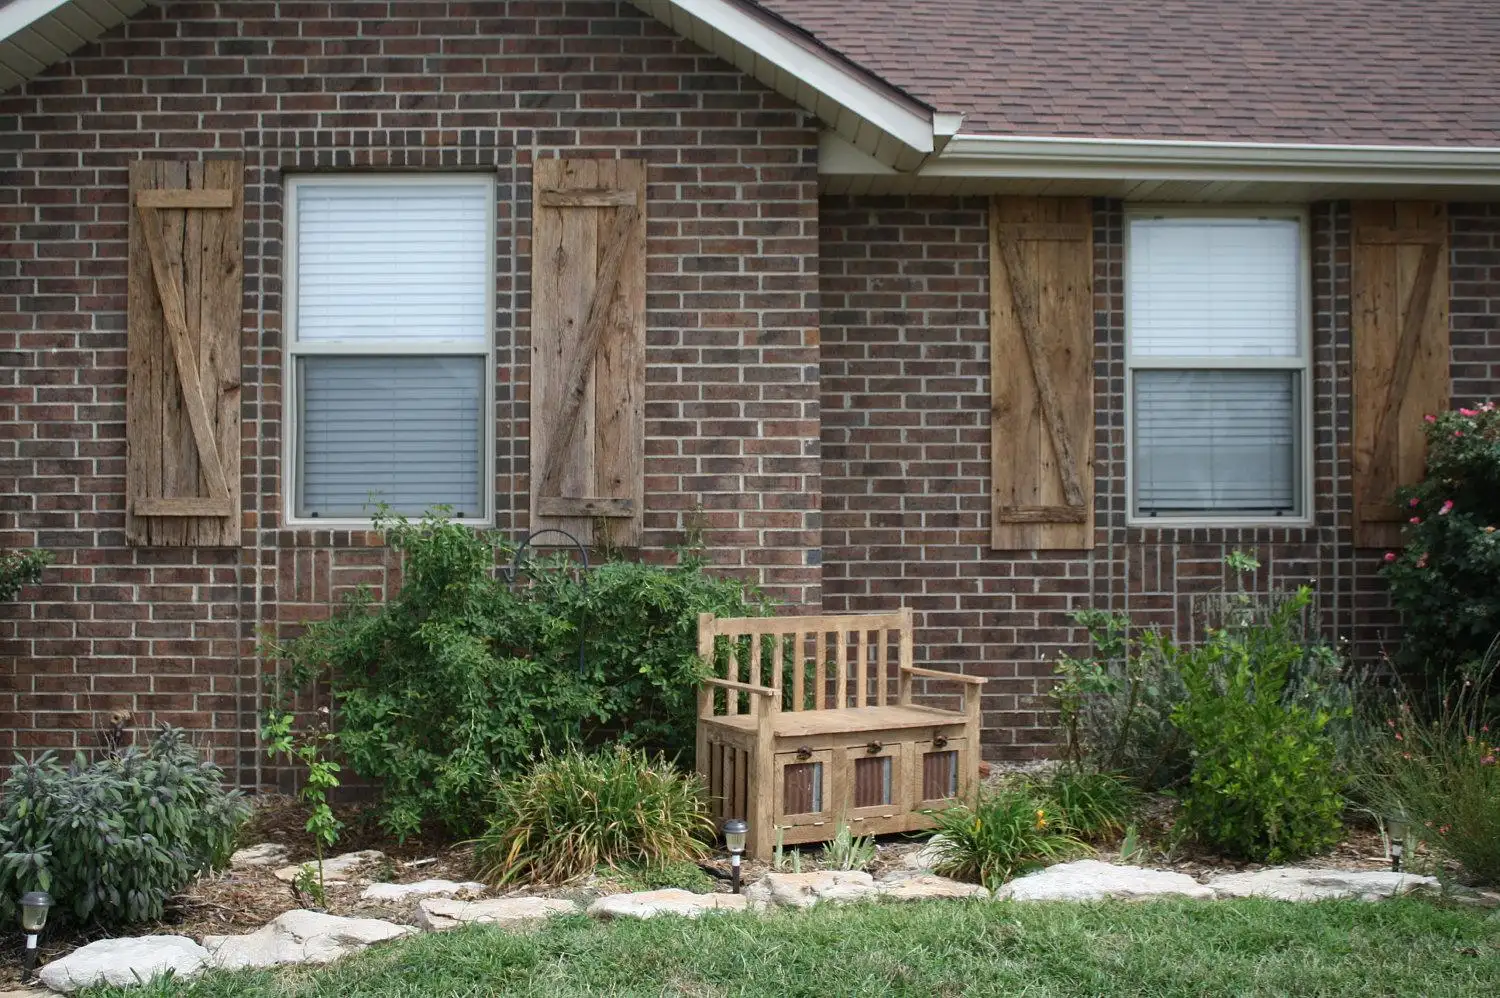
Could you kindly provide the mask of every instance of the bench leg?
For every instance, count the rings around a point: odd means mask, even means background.
[[[775,817],[774,808],[775,775],[774,738],[772,732],[770,704],[762,700],[758,707],[757,741],[750,762],[749,780],[747,786],[747,817],[750,827],[750,834],[747,843],[747,856],[758,859],[769,859],[773,850]]]

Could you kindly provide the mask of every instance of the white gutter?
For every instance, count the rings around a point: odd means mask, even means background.
[[[1049,178],[1263,182],[1495,185],[1500,179],[1500,147],[1454,147],[1260,143],[1166,140],[958,135],[919,169],[918,176],[956,178]]]

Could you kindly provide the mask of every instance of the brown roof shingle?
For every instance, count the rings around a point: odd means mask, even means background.
[[[806,30],[834,50],[940,110],[965,111],[964,133],[1346,144],[1500,145],[1500,0],[759,0],[761,6]]]

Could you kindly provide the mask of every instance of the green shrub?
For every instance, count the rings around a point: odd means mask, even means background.
[[[1143,794],[1125,778],[1114,774],[1072,770],[1061,770],[1046,780],[1033,784],[1032,792],[1035,797],[1049,803],[1048,811],[1055,811],[1069,830],[1088,840],[1100,840],[1122,834],[1142,804]]]
[[[1356,777],[1360,797],[1368,808],[1383,817],[1405,817],[1410,823],[1410,835],[1427,846],[1437,856],[1457,862],[1469,878],[1479,883],[1500,884],[1500,749],[1500,718],[1487,710],[1483,691],[1493,679],[1494,670],[1491,666],[1455,683],[1455,689],[1431,711],[1403,703],[1372,725],[1377,734]]]
[[[163,728],[145,748],[130,747],[89,764],[81,755],[66,769],[48,753],[34,762],[20,761],[3,787],[4,802],[0,830],[0,918],[14,917],[16,899],[27,890],[47,890],[57,900],[59,921],[76,925],[124,925],[161,919],[166,901],[189,883],[194,876],[226,860],[248,809],[240,793],[223,789],[221,770],[201,757],[176,729]]]
[[[1014,876],[1087,850],[1087,846],[1068,832],[1059,815],[1048,811],[1048,803],[1024,791],[1005,789],[981,794],[973,807],[964,803],[933,813],[940,837],[932,839],[939,858],[934,870],[940,874],[982,884],[992,889]]]
[[[1260,861],[1280,862],[1320,852],[1337,841],[1344,802],[1335,741],[1328,729],[1332,713],[1316,703],[1323,694],[1314,688],[1293,689],[1293,679],[1309,654],[1301,636],[1300,618],[1312,599],[1306,588],[1274,610],[1264,623],[1248,623],[1215,631],[1204,645],[1174,655],[1188,695],[1173,713],[1174,721],[1192,746],[1192,772],[1181,802],[1184,827],[1203,842],[1231,856]]]
[[[876,845],[873,836],[861,837],[855,836],[847,822],[841,822],[838,827],[835,836],[824,845],[821,855],[822,864],[826,868],[844,871],[865,870],[874,862],[876,855]]]
[[[509,775],[525,767],[544,745],[625,743],[676,756],[693,744],[697,679],[696,619],[700,611],[735,617],[766,612],[758,602],[747,600],[739,583],[711,578],[691,555],[672,567],[611,560],[591,570],[582,585],[572,564],[560,556],[528,563],[529,585],[514,587],[496,573],[497,558],[508,563],[515,550],[507,544],[436,514],[417,522],[383,513],[375,521],[403,560],[401,591],[377,607],[365,591],[355,595],[328,620],[312,624],[295,642],[268,645],[265,654],[286,664],[279,684],[298,690],[326,677],[337,709],[335,749],[354,772],[381,785],[381,823],[400,839],[434,820],[456,834],[473,835],[483,826],[483,804],[494,771]],[[578,672],[579,641],[586,647],[586,672]]]
[[[635,892],[673,888],[698,893],[713,893],[716,887],[715,879],[694,861],[678,861],[655,866],[628,865],[615,869],[607,869],[605,877],[616,891],[623,892]]]
[[[545,753],[526,773],[497,782],[495,811],[476,851],[481,879],[496,885],[523,878],[542,883],[561,883],[589,873],[599,866],[657,868],[702,857],[715,830],[705,805],[703,783],[697,775],[681,772],[660,756],[653,759],[642,751],[618,747],[589,754],[574,750],[558,754]]]
[[[24,586],[39,582],[43,568],[53,560],[49,552],[41,551],[8,551],[0,551],[0,602],[7,602],[13,600]]]
[[[1387,553],[1384,573],[1403,618],[1403,661],[1410,669],[1441,676],[1483,656],[1500,631],[1500,447],[1500,414],[1490,402],[1475,409],[1461,409],[1427,417],[1427,475],[1418,485],[1400,490],[1398,497],[1410,519],[1405,528],[1404,550]]]
[[[1149,628],[1131,636],[1128,618],[1094,609],[1074,613],[1074,620],[1089,631],[1093,653],[1080,659],[1065,655],[1056,667],[1057,680],[1051,691],[1064,736],[1064,758],[1073,766],[1098,772],[1119,773],[1145,790],[1160,790],[1184,781],[1191,767],[1189,747],[1171,718],[1186,694],[1175,663],[1177,651],[1170,639]]]

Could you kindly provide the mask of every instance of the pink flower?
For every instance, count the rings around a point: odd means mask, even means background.
[[[1439,511],[1439,515],[1447,515],[1454,508],[1454,504],[1452,500],[1446,500],[1443,504]]]
[[[1422,521],[1419,516],[1413,516],[1409,519],[1409,523],[1415,525],[1419,525]]]
[[[1419,558],[1416,564],[1416,567],[1421,568],[1427,567],[1429,556],[1425,551]]]
[[[1398,731],[1394,736],[1396,741],[1404,741],[1403,735]]]
[[[1488,766],[1496,764],[1496,756],[1493,754],[1488,754],[1480,760],[1481,764]]]
[[[1491,401],[1487,401],[1480,406],[1480,410],[1483,412],[1489,412],[1494,410],[1495,404]]]
[[[1387,723],[1388,727],[1394,728],[1396,723],[1394,719],[1388,719],[1386,723]]]
[[[1438,830],[1440,835],[1446,835],[1449,831],[1451,826],[1447,824],[1443,824]]]
[[[1426,414],[1423,418],[1425,422],[1430,424],[1436,422],[1436,417],[1432,414]]]
[[[1412,497],[1409,501],[1409,507],[1414,508],[1419,507],[1420,501],[1417,497]]]
[[[1476,410],[1465,408],[1460,408],[1459,410],[1460,414],[1466,417],[1475,417],[1480,413]]]
[[[1489,733],[1489,725],[1484,725],[1480,727],[1481,733]]]
[[[1384,557],[1384,561],[1388,563],[1396,560],[1397,555],[1393,552],[1387,552]]]
[[[1465,436],[1462,430],[1455,430],[1452,435],[1456,438]]]

